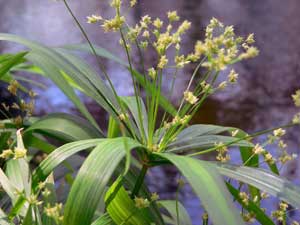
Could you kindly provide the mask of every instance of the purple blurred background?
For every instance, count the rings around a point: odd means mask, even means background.
[[[240,73],[239,85],[219,93],[208,100],[194,120],[195,123],[210,123],[240,127],[248,132],[252,132],[287,123],[292,117],[296,111],[290,96],[300,87],[300,21],[297,17],[300,13],[300,0],[288,0],[284,1],[276,0],[228,0],[224,1],[220,0],[139,0],[136,8],[129,13],[130,20],[134,23],[144,14],[148,14],[152,17],[165,17],[165,12],[172,10],[177,10],[182,19],[190,20],[193,24],[192,28],[184,40],[184,51],[191,50],[195,41],[203,37],[203,29],[208,23],[211,17],[215,17],[228,25],[234,25],[237,35],[246,35],[250,33],[255,33],[257,44],[261,54],[255,59],[241,63],[234,68]],[[0,0],[0,32],[12,33],[53,46],[74,43],[85,42],[82,36],[61,2],[33,0]],[[85,24],[87,14],[99,14],[108,18],[112,13],[107,1],[86,0],[84,1],[70,1],[71,7],[84,26],[92,41],[97,44],[126,59],[118,44],[119,36],[105,33],[96,25]],[[58,89],[48,81],[43,81],[50,87],[46,90],[36,90],[40,94],[37,101],[37,113],[40,115],[51,112],[62,111],[69,112],[74,111],[73,107]],[[174,191],[176,187],[177,172],[171,168],[153,170],[148,180],[152,188],[158,192],[165,198],[174,198]],[[120,95],[131,95],[133,91],[128,73],[121,67],[117,66],[111,62],[104,60],[105,65]],[[201,218],[201,212],[198,201],[194,200],[194,196],[187,186],[182,192],[180,197],[187,207],[195,223]],[[288,134],[286,138],[291,153],[299,153],[300,139],[300,128],[288,129]],[[300,163],[298,159],[285,166],[282,172],[288,178],[299,184],[300,174]],[[186,69],[179,77],[177,81],[173,100],[177,99],[186,87],[191,73],[190,69]],[[98,115],[100,124],[106,117],[104,112],[88,99],[83,98],[94,115]],[[21,46],[0,42],[0,52],[13,52],[21,49]],[[146,62],[151,63],[153,56],[147,55]],[[90,63],[95,65],[93,58],[86,58]],[[1,98],[6,94],[2,89]],[[233,152],[233,158],[237,157]]]

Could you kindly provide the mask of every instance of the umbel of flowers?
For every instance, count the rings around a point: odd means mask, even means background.
[[[205,37],[204,41],[197,41],[194,47],[194,51],[184,55],[181,50],[182,36],[191,28],[191,22],[187,21],[179,22],[180,18],[175,11],[169,11],[166,16],[168,20],[166,24],[161,18],[152,18],[148,15],[143,16],[137,24],[131,25],[127,22],[125,17],[121,13],[122,8],[133,7],[137,2],[132,0],[128,6],[120,0],[113,0],[111,5],[115,10],[114,18],[106,19],[99,15],[92,15],[87,17],[87,22],[93,24],[100,24],[105,32],[120,32],[121,36],[120,43],[127,53],[128,60],[131,68],[131,58],[130,51],[135,48],[142,53],[150,49],[155,51],[157,55],[156,67],[152,65],[145,69],[148,76],[145,76],[145,82],[156,86],[156,93],[146,97],[146,105],[149,116],[149,136],[147,140],[143,136],[141,141],[148,146],[150,151],[155,151],[159,152],[164,150],[170,141],[173,141],[181,130],[185,127],[206,98],[218,91],[224,90],[229,85],[236,84],[239,75],[232,68],[228,74],[227,80],[217,83],[216,81],[220,71],[224,71],[230,66],[242,60],[248,59],[257,56],[259,52],[257,48],[253,46],[255,42],[253,33],[244,38],[236,35],[233,26],[225,26],[215,18],[211,19],[210,23],[205,30]],[[163,137],[156,141],[153,137],[157,117],[159,96],[161,95],[161,90],[164,73],[164,69],[173,70],[175,74],[187,64],[195,64],[195,68],[188,85],[182,96],[181,102],[176,114],[173,118],[166,115],[163,116],[164,121],[160,124],[165,129]],[[201,77],[200,82],[195,82],[198,78],[200,66],[208,71]],[[128,113],[124,110],[120,114],[119,118],[126,123]],[[172,77],[170,95],[173,92],[176,75]],[[136,94],[140,91],[133,81]],[[176,53],[170,58],[168,51],[172,51]]]

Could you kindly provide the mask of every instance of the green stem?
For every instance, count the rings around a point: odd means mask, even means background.
[[[144,179],[148,169],[148,166],[144,164],[141,170],[136,182],[131,194],[131,198],[133,199],[136,195],[138,195],[140,189],[144,181]]]

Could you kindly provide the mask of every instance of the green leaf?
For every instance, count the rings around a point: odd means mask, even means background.
[[[28,53],[26,52],[20,52],[15,55],[10,57],[4,62],[0,64],[0,79],[8,72],[9,72],[11,68],[24,61],[24,56]]]
[[[122,97],[122,100],[126,105],[130,111],[139,130],[141,137],[146,136],[144,137],[148,138],[148,117],[147,112],[143,101],[139,96],[138,99],[139,103],[137,103],[137,101],[136,97]],[[138,104],[140,105],[141,111],[141,116],[142,121],[140,120],[139,113]]]
[[[6,173],[10,181],[16,186],[19,191],[24,191],[27,197],[29,197],[31,193],[31,180],[28,162],[24,159],[22,158],[18,159],[12,159],[6,162]]]
[[[0,169],[0,182],[1,186],[11,199],[14,202],[16,199],[17,198],[15,194],[15,191],[17,191],[17,187],[11,182],[1,168]]]
[[[32,182],[32,186],[34,190],[36,190],[38,183],[41,182],[45,181],[46,178],[53,172],[55,168],[59,165],[65,160],[71,156],[81,151],[94,147],[98,144],[104,140],[105,139],[89,139],[91,140],[86,140],[78,141],[66,144],[58,148],[48,155],[46,159],[42,161],[38,167],[37,167],[33,173]]]
[[[166,153],[161,153],[156,155],[158,155],[168,160],[177,167],[180,171],[186,178],[197,195],[201,201],[203,206],[209,214],[209,217],[215,225],[240,225],[244,224],[238,212],[233,204],[229,193],[224,183],[222,178],[216,169],[208,163],[204,161],[184,156],[178,156],[174,154]]]
[[[218,135],[205,135],[201,136],[188,138],[177,139],[173,142],[169,144],[166,151],[169,152],[179,152],[193,150],[206,149],[212,147],[214,147],[216,143],[220,143],[221,142],[224,144],[228,144],[230,143],[238,140],[238,138],[226,136]],[[245,141],[242,140],[230,145],[232,146],[236,146],[253,147],[253,144],[247,141]]]
[[[255,167],[259,167],[259,156],[257,155],[253,155],[253,151],[252,153],[253,147],[242,147],[241,145],[240,149],[240,153],[243,163],[244,166]],[[257,195],[260,201],[260,193],[259,189],[256,188],[250,185],[249,184],[249,189],[252,199],[256,197]],[[240,138],[245,138],[249,135],[247,133],[239,129],[238,128],[238,132],[235,136],[235,137]],[[233,132],[237,130],[236,128],[233,128],[229,130],[232,132]]]
[[[188,214],[186,210],[183,205],[179,202],[177,202],[178,204],[178,216],[179,220],[177,224],[176,201],[172,200],[162,200],[157,203],[160,205],[168,211],[174,222],[174,225],[178,224],[183,225],[192,225],[192,223]]]
[[[25,132],[32,132],[30,131],[45,133],[60,139],[68,142],[73,141],[88,139],[103,137],[103,134],[96,129],[87,121],[77,116],[63,113],[55,113],[48,115],[33,123]]]
[[[227,127],[218,126],[214,125],[206,124],[195,124],[197,125],[192,125],[186,128],[179,133],[177,137],[177,140],[193,138],[195,137],[207,135],[211,135],[218,134],[228,131],[229,128]]]
[[[217,168],[222,175],[238,180],[256,187],[263,191],[268,193],[288,203],[297,208],[300,208],[300,188],[289,181],[271,172],[256,168],[249,167],[237,166],[228,164],[214,163],[210,164]]]
[[[74,104],[79,110],[96,128],[100,130],[99,126],[97,124],[82,102],[79,99],[72,88],[61,74],[61,67],[66,68],[70,68],[69,63],[62,59],[62,57],[56,53],[53,49],[46,47],[35,42],[29,41],[15,35],[0,33],[0,40],[16,42],[25,46],[33,50],[28,54],[27,54],[26,58],[31,61],[36,65],[40,67],[45,73],[45,75],[49,77],[63,92]]]
[[[105,198],[106,201],[111,198],[113,199],[107,204],[107,211],[112,219],[116,224],[133,225],[150,225],[153,221],[150,215],[149,209],[147,208],[140,209],[136,207],[134,201],[130,197],[122,185],[122,179],[118,179],[110,188],[107,192]]]
[[[109,214],[105,213],[107,214],[104,214],[104,215],[100,217],[91,224],[93,225],[115,225],[113,221],[110,217]]]
[[[107,135],[108,138],[114,138],[119,136],[120,134],[120,130],[118,122],[111,116],[109,118],[108,128]]]
[[[105,83],[94,70],[91,69],[91,66],[86,63],[80,58],[74,55],[69,53],[63,49],[56,49],[56,51],[65,61],[69,62],[73,70],[69,68],[62,68],[66,74],[72,80],[80,86],[84,90],[86,94],[94,99],[101,106],[108,112],[112,115],[117,116],[116,112],[120,110],[120,107],[117,100],[115,95],[111,89],[107,87]]]
[[[1,132],[0,135],[0,151],[2,152],[7,145],[7,142],[11,135],[11,132]]]
[[[100,199],[110,178],[114,171],[126,154],[124,140],[129,149],[132,149],[141,145],[132,139],[123,137],[124,138],[106,139],[102,141],[90,154],[85,161],[80,169],[69,194],[64,212],[64,225],[86,225],[91,224],[94,214]]]
[[[48,154],[52,152],[56,147],[53,145],[49,143],[41,137],[39,138],[35,136],[30,133],[27,133],[26,135],[25,133],[23,138],[27,148],[32,147],[36,149],[44,152]]]

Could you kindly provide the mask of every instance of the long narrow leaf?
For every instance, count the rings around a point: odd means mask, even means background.
[[[86,140],[78,141],[66,144],[58,148],[48,155],[46,159],[42,161],[42,162],[35,170],[33,174],[32,183],[33,189],[35,190],[39,182],[43,182],[50,174],[53,170],[65,160],[76,153],[84,150],[90,148],[94,147],[102,141],[104,140],[102,139],[89,139],[91,140]]]
[[[35,122],[25,131],[28,132],[32,131],[37,132],[48,133],[54,136],[67,141],[74,141],[88,139],[103,137],[103,134],[96,129],[87,121],[77,116],[63,113],[55,113],[46,116]]]
[[[265,192],[277,197],[282,200],[287,202],[297,208],[300,208],[300,188],[287,180],[271,172],[256,168],[249,167],[237,166],[228,164],[214,163],[216,164],[210,163],[219,170],[220,173],[231,178],[235,179],[254,186]]]
[[[111,176],[120,162],[126,155],[124,140],[126,142],[126,146],[130,149],[140,146],[141,145],[132,139],[123,137],[123,138],[107,139],[100,143],[90,154],[87,158],[79,171],[77,176],[73,184],[69,195],[67,201],[64,212],[64,225],[87,225],[91,224],[94,214],[100,199]]]
[[[186,178],[201,201],[203,206],[208,213],[210,218],[215,225],[240,225],[244,224],[238,212],[233,204],[229,193],[224,183],[222,178],[216,169],[208,163],[204,161],[192,158],[185,156],[178,156],[174,154],[166,153],[161,153],[156,155],[158,155],[168,160],[175,165]]]

